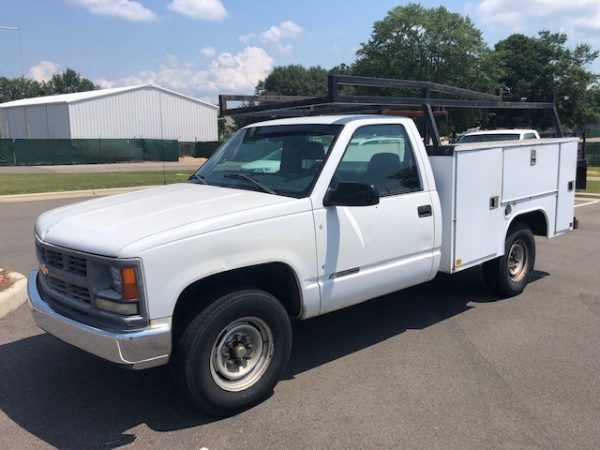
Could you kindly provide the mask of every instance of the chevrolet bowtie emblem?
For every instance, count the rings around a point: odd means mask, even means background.
[[[42,262],[39,266],[42,273],[47,276],[49,272],[49,270],[47,266]]]

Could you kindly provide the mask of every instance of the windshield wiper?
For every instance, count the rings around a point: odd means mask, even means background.
[[[249,181],[259,188],[264,192],[276,195],[278,195],[276,192],[259,181],[244,174],[236,173],[231,173],[223,175],[225,178],[238,179]]]
[[[188,177],[187,181],[199,182],[201,184],[208,185],[207,181],[201,176],[195,173],[195,174],[192,175]]]

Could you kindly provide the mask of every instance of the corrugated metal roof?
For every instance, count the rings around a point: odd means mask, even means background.
[[[199,99],[181,94],[152,84],[141,85],[103,89],[75,93],[46,96],[17,100],[3,103],[0,103],[0,108],[14,107],[34,105],[54,104],[59,103],[72,103],[90,100],[96,98],[114,95],[121,93],[147,88],[155,89],[161,91],[213,108],[218,109],[217,106]]]

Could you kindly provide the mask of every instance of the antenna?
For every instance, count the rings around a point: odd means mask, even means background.
[[[24,78],[24,71],[25,73],[24,66],[23,49],[21,31],[22,30],[18,27],[8,26],[0,26],[0,30],[9,31],[17,31],[18,33],[19,44],[20,58],[21,70],[21,74]]]

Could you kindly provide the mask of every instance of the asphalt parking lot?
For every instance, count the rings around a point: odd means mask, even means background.
[[[496,301],[485,291],[478,268],[453,276],[439,276],[433,282],[295,325],[293,354],[285,376],[268,401],[235,417],[219,420],[201,415],[185,404],[170,382],[168,369],[158,368],[142,372],[130,372],[108,365],[36,329],[25,306],[0,321],[0,448],[62,448],[115,447],[131,444],[141,447],[212,449],[229,448],[576,448],[600,448],[600,202],[577,207],[580,230],[553,240],[538,239],[537,269],[525,293],[513,299]],[[0,266],[26,273],[35,265],[31,235],[34,218],[43,211],[75,200],[0,204]]]

